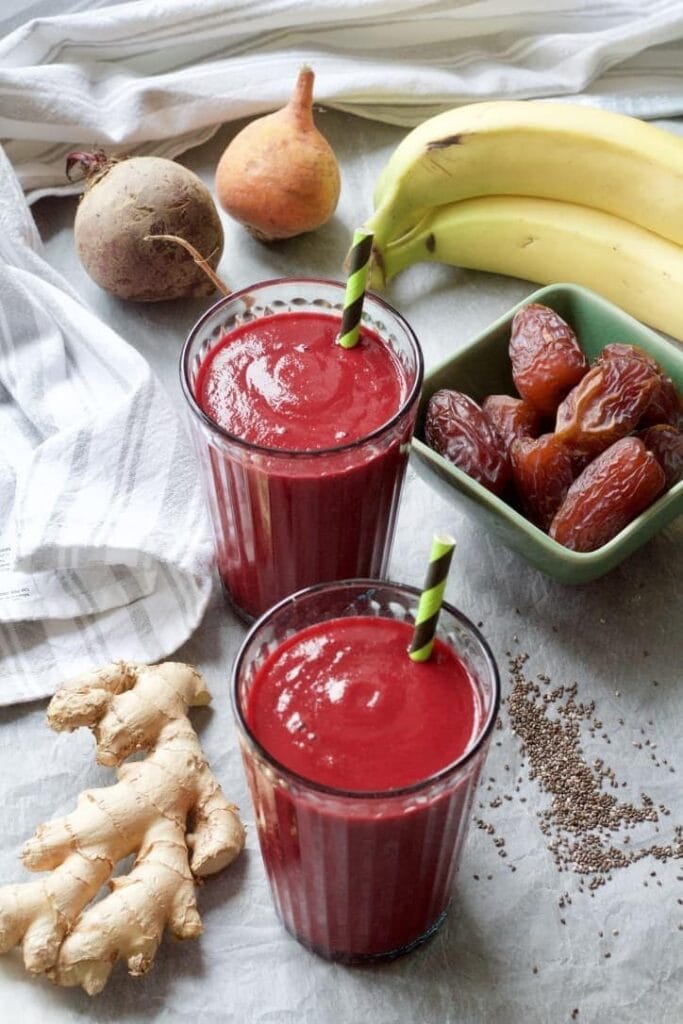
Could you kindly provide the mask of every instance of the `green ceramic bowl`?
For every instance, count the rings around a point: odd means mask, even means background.
[[[573,552],[554,541],[513,508],[428,447],[423,440],[424,417],[430,396],[440,388],[455,388],[481,402],[488,394],[501,393],[514,394],[508,350],[511,321],[516,311],[532,301],[550,306],[572,325],[591,363],[607,343],[624,342],[637,345],[654,357],[683,392],[683,349],[664,339],[603,298],[582,287],[570,283],[543,287],[519,303],[466,346],[425,376],[413,449],[416,454],[415,467],[427,482],[447,495],[464,499],[469,511],[506,545],[523,555],[529,562],[549,576],[564,583],[576,584],[600,577],[612,569],[683,511],[683,480],[674,486],[605,545],[590,553]]]

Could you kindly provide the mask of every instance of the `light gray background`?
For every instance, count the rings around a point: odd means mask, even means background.
[[[216,595],[201,627],[176,656],[200,666],[214,695],[213,709],[194,714],[205,750],[227,794],[240,804],[250,832],[244,854],[230,870],[206,883],[198,897],[206,931],[200,940],[181,945],[166,939],[149,976],[131,980],[120,965],[103,994],[91,1000],[80,990],[61,990],[25,974],[16,953],[0,958],[0,1021],[173,1021],[288,1024],[438,1024],[562,1024],[577,1007],[580,1022],[681,1024],[683,968],[683,863],[660,865],[647,860],[620,872],[593,896],[575,896],[566,913],[557,908],[563,891],[576,892],[577,876],[558,874],[536,823],[536,811],[549,803],[520,765],[519,743],[506,726],[492,750],[487,775],[497,778],[496,791],[506,793],[504,764],[522,776],[526,802],[485,814],[507,838],[508,861],[501,861],[490,838],[475,828],[470,835],[448,923],[431,943],[407,958],[373,969],[351,969],[328,964],[309,954],[284,933],[275,918],[264,877],[228,705],[228,671],[245,631]],[[603,757],[627,786],[620,795],[636,800],[643,789],[673,810],[645,840],[669,840],[683,817],[680,746],[683,694],[680,684],[680,625],[681,520],[662,533],[605,579],[570,589],[548,580],[488,535],[458,504],[444,501],[409,468],[390,569],[392,577],[420,586],[432,530],[449,529],[459,541],[446,597],[482,626],[501,665],[504,693],[509,689],[506,650],[531,652],[530,672],[546,672],[556,683],[578,681],[578,700],[594,700],[613,742],[584,737],[587,757]],[[0,794],[4,809],[0,843],[0,880],[27,878],[18,858],[21,845],[40,821],[69,811],[80,789],[109,782],[111,773],[95,768],[90,734],[52,735],[45,722],[45,702],[0,710]],[[337,277],[352,229],[370,212],[373,181],[403,131],[323,110],[316,117],[343,164],[343,192],[335,219],[319,232],[269,248],[259,244],[228,219],[221,275],[235,288],[266,277],[301,274]],[[534,288],[528,283],[436,266],[413,267],[387,293],[414,325],[429,369]],[[73,249],[74,199],[42,200],[34,209],[50,261],[78,288],[85,301],[147,357],[180,409],[177,363],[182,340],[207,302],[127,306],[99,290],[80,268]],[[235,123],[183,160],[212,186],[212,172],[224,146],[240,125]],[[653,769],[649,754],[634,747],[643,720],[652,719],[648,735],[679,774]],[[663,885],[644,885],[653,869]]]

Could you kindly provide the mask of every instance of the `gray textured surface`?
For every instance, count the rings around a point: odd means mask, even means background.
[[[511,793],[510,775],[522,776],[520,793],[491,819],[507,841],[508,861],[500,859],[490,837],[475,828],[469,839],[450,916],[442,931],[423,949],[388,966],[358,970],[333,966],[311,956],[283,933],[273,914],[252,826],[244,856],[227,873],[207,882],[198,896],[206,930],[200,940],[182,946],[165,939],[153,971],[145,979],[129,979],[119,966],[105,992],[92,1001],[80,991],[62,991],[26,976],[15,953],[0,959],[0,1019],[8,1021],[172,1021],[373,1024],[561,1024],[578,1008],[580,1022],[683,1023],[683,904],[683,863],[654,864],[648,859],[619,872],[593,896],[575,894],[566,914],[557,907],[562,892],[576,893],[577,877],[556,871],[535,815],[549,803],[522,765],[519,743],[507,727],[497,735],[486,775],[496,778],[494,792]],[[673,811],[644,840],[668,840],[683,817],[680,748],[683,695],[681,684],[681,521],[668,529],[605,579],[571,589],[547,580],[491,538],[457,506],[444,501],[410,470],[406,484],[391,565],[392,577],[420,585],[431,530],[445,527],[457,536],[458,548],[446,597],[482,625],[502,668],[504,693],[508,688],[506,651],[527,650],[533,672],[546,672],[556,683],[578,681],[578,700],[593,700],[612,742],[586,736],[586,753],[613,766],[630,799],[646,791]],[[89,734],[51,735],[42,702],[0,711],[0,786],[4,823],[0,836],[0,880],[27,878],[18,858],[21,843],[40,821],[69,810],[79,789],[106,782],[110,774],[94,767]],[[234,288],[264,277],[306,273],[337,277],[351,229],[368,213],[375,174],[402,132],[338,114],[319,113],[319,123],[342,158],[344,187],[337,217],[317,234],[266,249],[226,220],[227,244],[220,272]],[[412,269],[388,293],[417,330],[429,368],[533,289],[528,283],[433,266]],[[206,304],[127,306],[99,291],[78,266],[72,247],[73,200],[42,200],[35,211],[50,261],[77,285],[85,300],[147,357],[179,405],[177,361],[184,334]],[[214,694],[214,709],[196,714],[204,747],[226,792],[239,803],[250,826],[251,815],[227,701],[228,673],[244,630],[216,596],[202,626],[177,655],[200,666]],[[211,171],[234,126],[184,160],[211,184]],[[656,768],[647,750],[633,747],[648,720],[647,735],[678,773]]]

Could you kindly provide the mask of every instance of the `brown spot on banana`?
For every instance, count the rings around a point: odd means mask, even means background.
[[[435,252],[436,244],[436,239],[434,233],[430,232],[426,239],[425,244],[427,250],[431,253]]]
[[[463,137],[460,133],[455,135],[447,136],[441,139],[432,140],[426,144],[427,151],[438,149],[448,148],[452,146],[461,144]]]

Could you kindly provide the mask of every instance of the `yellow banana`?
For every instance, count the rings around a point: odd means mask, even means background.
[[[374,232],[378,251],[400,237],[421,219],[430,208],[477,196],[496,195],[530,196],[576,203],[613,214],[683,245],[683,138],[632,117],[580,105],[538,101],[494,101],[457,107],[422,123],[401,141],[381,174],[375,190],[375,212],[365,226]]]
[[[628,311],[636,318],[683,341],[683,249],[671,241],[610,214],[583,206],[553,200],[510,196],[488,196],[436,207],[408,234],[386,248],[375,264],[374,284],[380,284],[382,274],[387,281],[408,266],[420,261],[436,261],[472,269],[490,271],[544,284],[568,281],[589,287]]]

